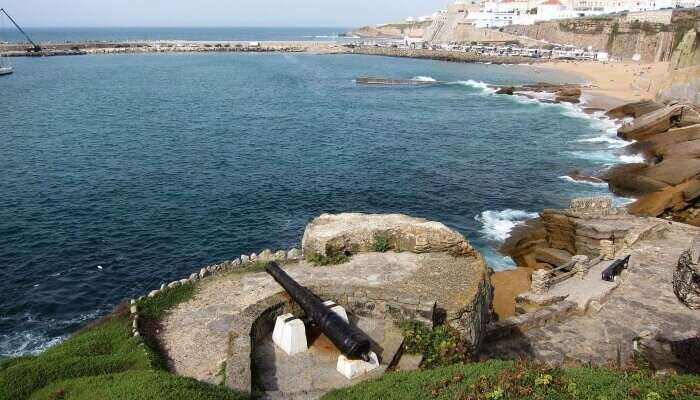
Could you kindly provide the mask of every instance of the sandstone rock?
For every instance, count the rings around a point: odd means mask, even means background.
[[[550,248],[537,248],[535,252],[535,256],[538,261],[544,262],[558,267],[570,262],[573,255],[565,250]]]
[[[512,230],[508,238],[500,248],[500,252],[510,257],[515,261],[517,265],[530,268],[538,268],[538,264],[534,254],[537,247],[547,247],[546,236],[546,231],[540,218],[535,218],[525,222],[525,223],[517,226]]]
[[[693,242],[688,250],[682,254],[679,260],[678,265],[673,277],[673,282],[674,292],[683,303],[692,309],[700,310],[700,237],[697,237]]]
[[[700,336],[697,332],[677,332],[663,333],[660,329],[652,327],[648,330],[640,332],[633,342],[633,346],[636,353],[647,362],[652,370],[661,371],[665,373],[684,374],[694,373],[696,374],[700,372]]]
[[[232,261],[232,266],[235,267],[240,266],[241,264],[241,260],[238,258],[237,258]]]
[[[648,166],[644,164],[621,164],[610,169],[600,177],[608,183],[610,188],[614,193],[625,196],[638,197],[646,194],[663,190],[670,186],[666,183],[643,175]]]
[[[652,193],[643,197],[632,204],[628,207],[628,211],[634,215],[656,217],[671,209],[681,210],[689,206],[684,199],[684,191],[694,185],[698,181],[693,181],[676,186],[670,187],[662,191]]]
[[[558,96],[571,97],[580,97],[582,93],[580,88],[576,87],[565,87],[560,90],[557,93]]]
[[[250,257],[247,255],[241,255],[240,258],[242,264],[245,264],[250,262]]]
[[[253,262],[257,261],[258,259],[258,255],[256,253],[252,253],[250,256],[250,261]]]
[[[659,150],[658,153],[660,155],[665,159],[682,158],[700,158],[700,139],[691,141],[673,144],[668,146],[664,149]]]
[[[399,252],[403,251],[416,253],[449,252],[454,255],[471,256],[476,254],[474,250],[462,235],[441,223],[399,214],[391,214],[383,215],[375,214],[346,213],[334,215],[325,214],[313,220],[306,228],[303,238],[302,247],[305,254],[334,255],[344,253],[351,253],[371,252],[378,236],[388,241],[392,249]]]
[[[622,106],[614,108],[607,112],[607,116],[620,119],[628,117],[637,118],[645,114],[664,108],[663,104],[650,100],[645,100],[643,101],[626,104]]]
[[[683,190],[683,197],[686,202],[690,203],[696,200],[700,197],[700,179],[691,180]]]
[[[502,87],[497,90],[496,94],[507,95],[513,95],[514,93],[515,88],[511,86],[507,86],[509,87]]]
[[[199,273],[200,280],[210,275],[211,274],[206,268],[202,268]]]
[[[632,123],[626,124],[618,130],[618,135],[627,140],[643,140],[657,134],[668,131],[671,127],[678,126],[687,126],[690,120],[694,120],[697,116],[696,112],[686,105],[675,105],[657,110],[639,117],[635,119]]]
[[[189,280],[191,281],[195,281],[199,279],[199,275],[196,271],[195,273],[193,273],[189,276]]]
[[[282,261],[286,259],[286,252],[282,250],[275,252],[273,256],[273,259],[278,261]]]
[[[264,249],[257,257],[257,259],[260,261],[272,261],[272,260],[274,256],[273,252],[269,249]]]
[[[700,159],[673,159],[669,160],[665,160],[659,164],[650,166],[642,171],[642,175],[654,180],[663,182],[669,185],[678,185],[700,175]]]

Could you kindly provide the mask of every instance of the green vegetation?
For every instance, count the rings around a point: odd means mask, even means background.
[[[170,374],[161,368],[162,362],[159,356],[143,337],[133,337],[131,330],[131,320],[127,306],[122,305],[110,315],[36,357],[25,357],[0,360],[0,400],[50,399],[55,400],[112,399],[222,399],[231,400],[244,398],[239,395],[221,388]],[[187,284],[163,292],[139,303],[144,323],[163,317],[171,307],[194,296],[196,288],[194,284]]]
[[[461,364],[421,371],[392,373],[360,385],[332,392],[323,397],[324,400],[396,399],[495,400],[527,399],[566,400],[576,399],[603,400],[631,399],[640,400],[667,399],[687,400],[696,399],[700,396],[700,376],[677,376],[666,378],[657,378],[639,371],[634,372],[582,366],[573,368],[552,368],[520,362],[491,360],[483,363]]]
[[[305,260],[310,263],[316,266],[320,266],[337,265],[345,263],[350,260],[350,256],[344,253],[340,253],[332,256],[327,256],[316,253],[305,255]]]
[[[691,29],[695,27],[695,20],[681,20],[672,24],[674,35],[673,50],[675,51],[682,41],[686,33]]]
[[[384,235],[376,235],[373,242],[372,247],[373,251],[378,252],[386,252],[392,249],[392,245],[391,244],[388,236]]]
[[[138,310],[141,317],[151,320],[161,320],[171,308],[180,303],[188,300],[192,298],[196,292],[197,288],[195,283],[190,282],[188,283],[162,291],[155,296],[150,298],[146,298],[138,303]]]
[[[418,321],[406,321],[401,324],[402,331],[404,338],[404,351],[410,354],[422,354],[423,358],[422,367],[429,368],[453,364],[459,362],[467,361],[470,354],[470,349],[461,339],[459,334],[452,329],[443,325],[437,326],[432,329],[427,326],[423,323]]]

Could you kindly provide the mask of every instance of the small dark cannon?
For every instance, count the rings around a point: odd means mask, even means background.
[[[324,305],[322,301],[309,290],[296,282],[274,262],[269,262],[265,268],[267,273],[273,277],[286,291],[291,297],[303,310],[308,318],[313,321],[325,336],[349,359],[360,359],[369,362],[371,349],[370,339],[362,332],[349,324],[334,312]]]
[[[627,268],[629,261],[631,256],[627,256],[626,258],[618,260],[613,263],[607,268],[602,272],[602,280],[612,282],[614,282],[615,277],[619,275],[622,271]]]

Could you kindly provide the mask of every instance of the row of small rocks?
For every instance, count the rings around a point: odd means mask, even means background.
[[[273,253],[270,249],[264,250],[258,254],[242,255],[238,258],[202,268],[199,272],[194,272],[187,278],[182,279],[162,284],[159,289],[152,290],[146,295],[141,296],[137,299],[130,299],[130,311],[132,322],[132,332],[134,336],[140,336],[139,327],[139,322],[138,303],[144,299],[154,297],[162,292],[190,283],[193,283],[203,279],[223,273],[230,272],[240,268],[245,268],[248,264],[256,262],[279,261],[297,261],[302,259],[304,254],[299,250],[294,248],[288,251],[281,250]]]

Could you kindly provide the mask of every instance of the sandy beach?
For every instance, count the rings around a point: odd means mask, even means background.
[[[544,71],[553,70],[579,76],[585,79],[591,87],[583,92],[593,96],[596,107],[605,108],[610,108],[625,102],[630,102],[654,98],[659,85],[665,78],[668,73],[669,62],[645,64],[630,62],[622,62],[616,63],[555,61],[533,65],[533,68]]]

